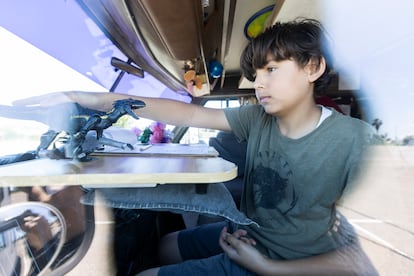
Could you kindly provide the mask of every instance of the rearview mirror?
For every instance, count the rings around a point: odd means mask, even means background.
[[[66,231],[66,226],[64,218],[59,210],[53,206],[49,204],[37,202],[24,202],[5,206],[0,208],[0,275],[41,275],[48,274],[49,269],[59,254],[65,241]]]

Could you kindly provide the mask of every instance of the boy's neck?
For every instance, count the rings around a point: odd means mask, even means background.
[[[315,130],[321,117],[321,109],[318,105],[313,105],[306,109],[302,109],[296,112],[293,112],[285,116],[278,116],[277,123],[281,133],[285,136],[292,139],[298,139],[310,133]]]

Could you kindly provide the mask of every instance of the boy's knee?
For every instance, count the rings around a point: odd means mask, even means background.
[[[178,233],[180,232],[176,231],[178,232],[173,232],[168,234],[161,238],[161,239],[159,243],[159,251],[158,249],[160,263],[163,265],[173,264],[177,263],[182,262],[182,258],[180,252],[178,244]]]

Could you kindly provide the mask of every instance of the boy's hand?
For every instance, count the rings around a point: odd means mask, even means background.
[[[13,104],[15,106],[51,106],[63,103],[72,102],[76,101],[72,98],[76,92],[55,92],[51,93],[40,95],[14,101]]]
[[[237,263],[242,266],[252,271],[252,272],[256,272],[260,270],[260,266],[265,262],[265,257],[254,247],[256,244],[255,240],[246,237],[247,233],[245,230],[238,230],[231,234],[227,232],[227,228],[224,227],[220,235],[219,243],[221,247],[225,253],[229,258]]]
[[[108,111],[112,109],[112,105],[114,100],[118,99],[114,93],[100,92],[94,92],[72,91],[64,91],[62,92],[54,92],[28,98],[17,100],[12,103],[15,106],[40,106],[47,107],[54,106],[59,104],[71,102],[80,104],[82,106],[94,109]],[[122,97],[118,98],[121,99]]]

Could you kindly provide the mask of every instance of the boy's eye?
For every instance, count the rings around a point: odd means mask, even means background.
[[[268,67],[266,68],[267,72],[269,72],[270,73],[275,71],[278,69],[275,67]]]

